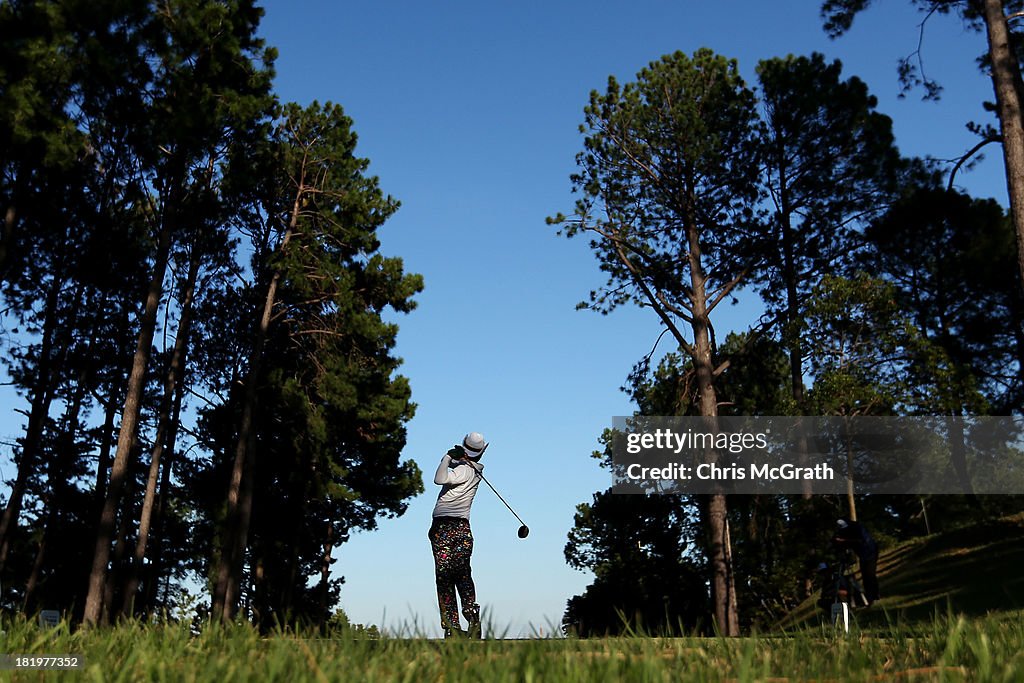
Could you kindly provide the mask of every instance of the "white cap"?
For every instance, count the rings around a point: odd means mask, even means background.
[[[469,457],[476,457],[480,455],[486,446],[486,445],[483,435],[477,432],[471,432],[465,435],[462,445]]]
[[[837,520],[837,526],[841,529],[845,529],[848,525],[847,520],[841,518]]]

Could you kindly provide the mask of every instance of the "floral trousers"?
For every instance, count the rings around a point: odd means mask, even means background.
[[[472,629],[479,629],[480,608],[476,601],[475,586],[472,577],[470,562],[473,548],[473,537],[468,519],[448,517],[435,518],[428,534],[431,544],[435,567],[436,586],[442,627],[446,635],[459,631],[459,613],[456,601],[456,590],[461,600],[462,612]]]

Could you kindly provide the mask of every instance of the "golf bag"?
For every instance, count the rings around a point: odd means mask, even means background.
[[[819,575],[822,576],[821,596],[817,603],[819,607],[828,612],[832,610],[832,606],[836,604],[847,604],[850,608],[859,607],[864,607],[870,604],[860,583],[854,578],[849,564],[842,560],[830,567],[824,564],[819,570]]]
[[[829,616],[829,620],[836,630],[843,633],[849,633],[853,619],[852,615],[854,607],[869,606],[869,602],[860,583],[854,579],[850,567],[844,558],[831,567],[823,563],[819,567],[819,574],[822,578],[821,596],[817,603]]]

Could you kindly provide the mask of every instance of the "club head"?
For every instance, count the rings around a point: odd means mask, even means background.
[[[529,527],[525,525],[520,526],[518,530],[518,537],[522,539],[527,537],[529,534]]]

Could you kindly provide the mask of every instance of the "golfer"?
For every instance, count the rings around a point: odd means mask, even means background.
[[[442,487],[433,511],[433,520],[428,534],[431,544],[435,567],[436,586],[442,627],[446,638],[457,636],[481,637],[480,608],[477,602],[470,564],[473,547],[473,539],[469,520],[471,507],[480,482],[483,465],[478,464],[486,445],[483,436],[475,431],[464,436],[462,444],[449,450],[441,460],[434,477],[434,483]],[[462,612],[468,623],[468,631],[461,630],[456,595],[456,590],[461,600]]]

